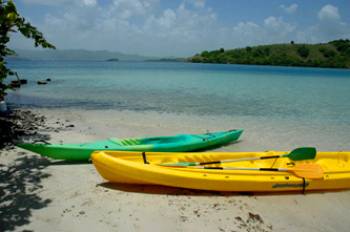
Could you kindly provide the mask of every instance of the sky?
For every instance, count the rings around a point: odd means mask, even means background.
[[[350,38],[350,0],[344,0],[233,0],[14,0],[20,14],[41,31],[49,41],[56,45],[57,49],[76,49],[116,51],[131,54],[165,57],[177,57],[190,56],[205,50],[214,50],[222,47],[226,49],[272,43],[287,43],[292,40],[298,43],[319,43],[341,38]],[[32,48],[33,42],[24,39],[15,32],[10,47],[25,49]]]

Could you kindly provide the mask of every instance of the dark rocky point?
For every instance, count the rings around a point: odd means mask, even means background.
[[[36,82],[38,83],[36,84],[41,85],[46,85],[47,83],[47,81],[41,80]]]
[[[25,79],[20,79],[20,84],[27,84],[29,82]]]

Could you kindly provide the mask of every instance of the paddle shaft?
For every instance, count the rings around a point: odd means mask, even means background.
[[[312,164],[298,164],[291,168],[265,168],[243,167],[219,167],[197,166],[185,166],[188,168],[200,169],[221,170],[239,170],[260,171],[281,172],[288,172],[296,176],[301,178],[316,179],[322,179],[324,175],[323,168],[319,165],[314,163]]]
[[[288,172],[296,176],[301,178],[316,179],[322,179],[324,174],[323,170],[320,165],[314,164],[301,164],[291,168],[258,168],[238,167],[211,167],[203,166],[191,167],[194,168],[217,170],[245,170],[262,171],[283,172]]]
[[[273,159],[284,158],[288,158],[295,161],[305,160],[310,159],[314,159],[316,155],[316,149],[312,147],[304,147],[295,149],[294,150],[287,154],[277,155],[266,156],[254,157],[246,157],[235,159],[230,159],[218,160],[203,162],[186,162],[170,163],[160,164],[163,166],[183,167],[190,166],[201,166],[214,164],[218,164],[234,162],[249,161],[258,160]]]
[[[226,170],[245,170],[262,171],[274,171],[287,172],[291,170],[287,168],[257,168],[239,167],[212,167],[202,166],[198,166],[196,167],[190,167],[192,168],[205,169],[209,169]]]
[[[218,161],[200,162],[197,164],[200,165],[219,164],[226,163],[234,162],[249,161],[257,160],[270,159],[284,157],[284,155],[273,155],[275,156],[270,156],[254,157],[250,157],[235,159],[224,160]]]

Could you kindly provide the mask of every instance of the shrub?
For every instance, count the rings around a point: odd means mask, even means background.
[[[300,56],[304,58],[307,58],[308,57],[310,52],[308,48],[304,45],[303,45],[299,47],[297,51]]]

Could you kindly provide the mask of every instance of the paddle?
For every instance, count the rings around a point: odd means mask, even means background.
[[[296,176],[301,178],[314,179],[322,179],[323,177],[323,170],[321,166],[317,164],[313,163],[309,164],[297,164],[293,167],[289,168],[259,168],[237,167],[215,167],[201,166],[187,167],[190,168],[202,169],[223,170],[242,170],[261,171],[270,171],[283,172],[287,172],[291,173]]]
[[[162,166],[170,166],[179,167],[196,166],[214,164],[218,164],[234,162],[249,161],[266,159],[281,158],[288,158],[294,161],[313,159],[315,158],[316,154],[316,149],[313,147],[303,147],[301,148],[297,148],[287,154],[270,156],[253,157],[249,157],[236,159],[231,159],[214,161],[204,162],[185,162],[169,163],[159,164]]]

